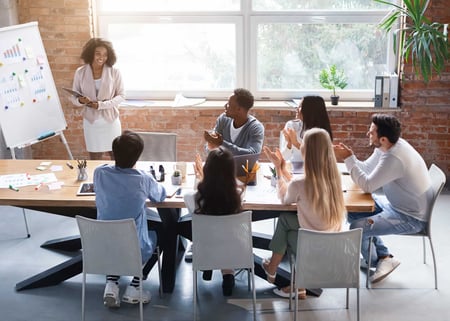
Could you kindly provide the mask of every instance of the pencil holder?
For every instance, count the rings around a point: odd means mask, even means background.
[[[88,179],[87,168],[85,167],[81,167],[83,168],[78,168],[78,175],[77,180],[80,181],[84,181]]]

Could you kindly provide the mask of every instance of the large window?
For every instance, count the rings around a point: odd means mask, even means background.
[[[259,99],[282,99],[297,98],[307,94],[318,94],[328,98],[329,92],[321,87],[318,78],[320,70],[333,64],[344,70],[348,78],[348,87],[339,91],[341,99],[356,100],[373,100],[375,76],[387,72],[393,72],[395,67],[392,47],[383,31],[377,30],[377,25],[388,12],[387,8],[369,0],[184,0],[129,0],[125,1],[96,0],[98,35],[112,41],[118,56],[117,66],[122,71],[128,98],[162,98],[173,99],[174,95],[180,92],[189,97],[200,97],[225,99],[235,87],[247,87]]]

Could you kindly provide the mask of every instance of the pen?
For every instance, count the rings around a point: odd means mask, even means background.
[[[67,162],[66,165],[71,169],[75,168],[73,166],[70,162],[69,162]]]
[[[9,185],[9,189],[13,190],[18,192],[19,190],[19,189],[11,185]]]
[[[38,190],[45,184],[41,182],[41,183],[38,184],[35,188],[35,190]]]

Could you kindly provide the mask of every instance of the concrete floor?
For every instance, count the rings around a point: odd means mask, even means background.
[[[54,265],[62,262],[71,255],[40,248],[41,244],[48,240],[78,234],[75,219],[39,212],[26,210],[31,237],[27,239],[21,209],[0,205],[0,321],[68,321],[81,319],[81,276],[77,276],[58,285],[16,292],[15,284]],[[402,263],[396,271],[372,289],[365,289],[365,273],[361,272],[361,320],[368,321],[450,321],[450,274],[446,272],[446,266],[450,266],[450,194],[447,189],[436,202],[433,223],[433,238],[437,255],[439,290],[435,290],[431,257],[429,250],[427,264],[422,264],[422,240],[418,238],[394,236],[384,238],[391,251]],[[228,298],[222,297],[220,273],[215,272],[212,281],[206,282],[199,277],[199,312],[202,320],[237,320],[242,321],[253,320],[251,293],[247,291],[246,275],[238,276],[233,296]],[[154,295],[152,301],[144,307],[144,320],[192,320],[192,265],[181,260],[177,273],[176,287],[173,293],[158,297],[157,269],[153,269],[144,286]],[[355,291],[351,289],[350,310],[345,309],[345,289],[325,289],[320,298],[310,297],[301,303],[300,319],[304,321],[331,320],[356,320],[355,307]],[[106,320],[115,321],[138,320],[138,306],[123,304],[120,309],[113,310],[103,307],[104,276],[89,276],[87,292],[87,320]],[[257,319],[262,321],[293,320],[293,315],[288,308],[288,300],[279,298],[272,294],[273,286],[257,277]],[[273,222],[255,222],[254,230],[269,230],[273,228]],[[122,291],[129,281],[124,278],[121,282]]]

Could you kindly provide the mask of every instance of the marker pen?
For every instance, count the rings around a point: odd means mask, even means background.
[[[19,189],[11,185],[9,185],[9,189],[13,190],[18,192],[19,190]]]

